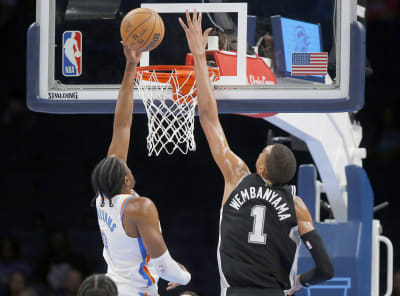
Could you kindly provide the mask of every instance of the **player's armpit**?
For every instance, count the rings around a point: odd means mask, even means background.
[[[166,252],[167,248],[160,229],[158,213],[156,207],[153,202],[149,199],[144,197],[139,197],[141,198],[134,199],[128,204],[125,211],[129,222],[135,224],[145,247],[151,258],[155,258],[160,256]]]

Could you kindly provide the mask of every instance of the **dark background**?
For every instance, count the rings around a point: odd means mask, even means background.
[[[35,1],[2,0],[0,8],[1,64],[0,84],[1,175],[0,236],[1,240],[0,267],[0,282],[4,296],[12,268],[25,271],[30,285],[42,295],[74,295],[73,288],[79,282],[79,278],[94,272],[105,272],[102,256],[102,243],[98,231],[95,211],[88,205],[93,195],[90,185],[90,173],[95,164],[106,154],[111,138],[113,117],[109,115],[55,115],[34,113],[26,109],[25,99],[26,30],[35,19]],[[197,151],[184,156],[177,153],[171,156],[148,157],[146,149],[147,120],[144,115],[134,114],[131,145],[128,163],[137,181],[136,189],[140,194],[152,198],[158,207],[165,240],[174,258],[185,265],[192,273],[193,280],[189,288],[197,291],[202,295],[217,295],[219,285],[216,257],[219,210],[223,188],[223,179],[212,159],[203,134],[196,119]],[[392,240],[395,248],[395,267],[399,266],[397,252],[400,242],[397,211],[399,205],[397,183],[400,160],[400,98],[397,90],[399,62],[398,46],[399,32],[399,1],[385,0],[369,1],[367,28],[367,53],[373,73],[366,80],[365,106],[356,116],[363,126],[363,141],[361,146],[367,148],[368,155],[364,163],[375,193],[375,205],[388,200],[391,205],[374,216],[382,222],[384,234]],[[258,154],[266,144],[268,131],[274,128],[276,135],[286,135],[261,119],[254,119],[236,115],[221,115],[221,121],[232,149],[253,168]],[[62,278],[62,263],[68,263],[78,273],[78,279]],[[296,152],[300,164],[313,162],[310,155],[304,152]],[[57,289],[51,289],[50,283],[56,283]],[[19,247],[19,256],[11,250],[18,250],[14,245]],[[176,291],[165,295],[177,295]],[[54,278],[47,277],[53,272]]]

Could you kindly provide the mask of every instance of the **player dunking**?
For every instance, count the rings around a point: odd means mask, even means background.
[[[179,21],[186,34],[188,44],[194,58],[198,100],[198,108],[201,125],[207,138],[212,155],[224,177],[225,185],[220,218],[220,239],[218,247],[218,259],[221,283],[221,295],[237,296],[280,295],[294,292],[302,287],[326,280],[333,276],[333,267],[322,240],[314,228],[310,214],[302,199],[296,196],[295,187],[286,185],[295,174],[296,162],[294,155],[286,146],[279,144],[267,146],[260,154],[256,163],[257,174],[252,174],[245,163],[231,151],[218,118],[217,105],[210,84],[205,51],[209,29],[203,33],[201,26],[202,16],[194,11],[192,19],[186,10],[187,26],[180,18]],[[313,269],[296,277],[297,269],[297,259],[300,241],[299,234],[311,253],[316,265]]]
[[[171,258],[161,232],[157,210],[155,205],[149,198],[139,197],[133,189],[135,184],[135,179],[126,163],[129,146],[132,121],[133,105],[133,87],[137,64],[140,60],[141,53],[133,50],[127,46],[123,46],[126,59],[125,70],[119,93],[115,111],[112,140],[106,157],[97,164],[92,174],[92,185],[97,196],[95,200],[100,230],[104,245],[103,255],[107,265],[107,275],[114,280],[118,288],[119,296],[158,296],[157,282],[159,277],[169,281],[168,289],[172,289],[181,284],[186,285],[190,280],[191,276],[182,265],[180,265]]]

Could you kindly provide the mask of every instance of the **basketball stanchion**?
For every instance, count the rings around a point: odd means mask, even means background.
[[[138,67],[136,78],[136,86],[144,104],[148,119],[148,132],[147,141],[148,155],[150,156],[154,153],[158,156],[163,149],[167,154],[171,154],[178,149],[181,153],[186,154],[190,151],[194,151],[196,147],[194,136],[194,117],[197,104],[197,98],[194,67],[190,66],[163,65],[157,66]],[[209,68],[209,73],[210,81],[214,82],[220,78],[219,70],[214,68]]]

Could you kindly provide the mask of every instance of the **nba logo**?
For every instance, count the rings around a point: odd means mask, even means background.
[[[62,66],[62,72],[64,76],[80,76],[82,72],[82,33],[78,31],[65,31],[63,34],[63,43]]]

